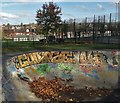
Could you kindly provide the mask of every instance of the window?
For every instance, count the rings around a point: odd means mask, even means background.
[[[27,39],[26,37],[26,41],[29,41]]]
[[[14,38],[14,41],[18,41],[18,38]]]
[[[23,38],[20,38],[20,41],[23,41]]]

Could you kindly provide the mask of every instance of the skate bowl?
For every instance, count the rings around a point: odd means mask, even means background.
[[[44,101],[42,100],[49,101],[66,101],[64,100],[71,101],[98,101],[108,97],[109,96],[113,93],[112,89],[117,89],[118,87],[118,80],[120,67],[119,58],[120,52],[118,51],[39,51],[35,52],[32,52],[21,54],[14,56],[11,58],[7,59],[6,64],[5,64],[7,72],[9,75],[11,79],[14,88],[13,90],[15,94],[15,100],[20,101]],[[59,79],[55,79],[55,78],[59,78],[63,81],[65,85],[72,87],[72,91],[68,93],[69,92],[58,94],[60,93],[54,92],[53,91],[50,97],[49,95],[49,89],[52,88],[51,84],[56,85],[52,81],[54,78],[57,82],[61,81]],[[40,91],[39,89],[35,89],[40,87],[41,84],[42,86],[48,89],[46,89],[39,93],[37,90]],[[47,91],[46,95],[44,99],[42,98],[42,94],[45,95],[45,90]],[[45,80],[46,82],[45,86],[42,84]],[[51,96],[56,93],[57,96]],[[51,82],[47,83],[47,81],[51,81]],[[39,86],[34,86],[38,84],[39,84]],[[38,79],[40,83],[36,83],[38,82]]]

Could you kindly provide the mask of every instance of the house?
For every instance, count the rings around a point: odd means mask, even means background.
[[[41,41],[39,40],[44,39],[44,36],[40,35],[18,35],[12,39],[14,40],[12,41]]]
[[[28,35],[26,36],[31,35],[36,35],[35,31],[36,33],[36,24],[32,23],[33,24],[26,24],[22,25],[24,24],[18,25],[11,25],[9,24],[5,25],[5,23],[2,27],[4,34],[5,32],[5,36],[6,36],[10,39],[11,39],[15,40],[13,39],[18,37],[15,36],[22,35]]]

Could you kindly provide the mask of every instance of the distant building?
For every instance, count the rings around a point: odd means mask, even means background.
[[[39,39],[44,39],[44,36],[42,36],[36,35],[36,27],[37,25],[33,23],[34,24],[30,24],[22,25],[24,24],[20,25],[5,25],[2,27],[3,31],[7,37],[8,38],[13,40],[14,41],[34,41],[32,40],[37,41],[41,40]]]
[[[44,36],[40,35],[32,35],[34,36],[30,35],[18,35],[12,39],[14,40],[12,41],[41,41],[39,40],[44,39]]]

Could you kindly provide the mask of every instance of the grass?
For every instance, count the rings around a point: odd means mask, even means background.
[[[78,44],[72,43],[68,42],[70,43],[55,44],[47,44],[47,45],[39,43],[40,42],[17,42],[9,41],[7,42],[2,42],[2,52],[5,53],[12,53],[17,52],[21,53],[27,51],[40,50],[44,51],[49,50],[47,51],[54,50],[79,50],[77,51],[86,50],[112,50],[110,49],[115,50],[119,50],[120,48],[120,46],[115,44]]]

